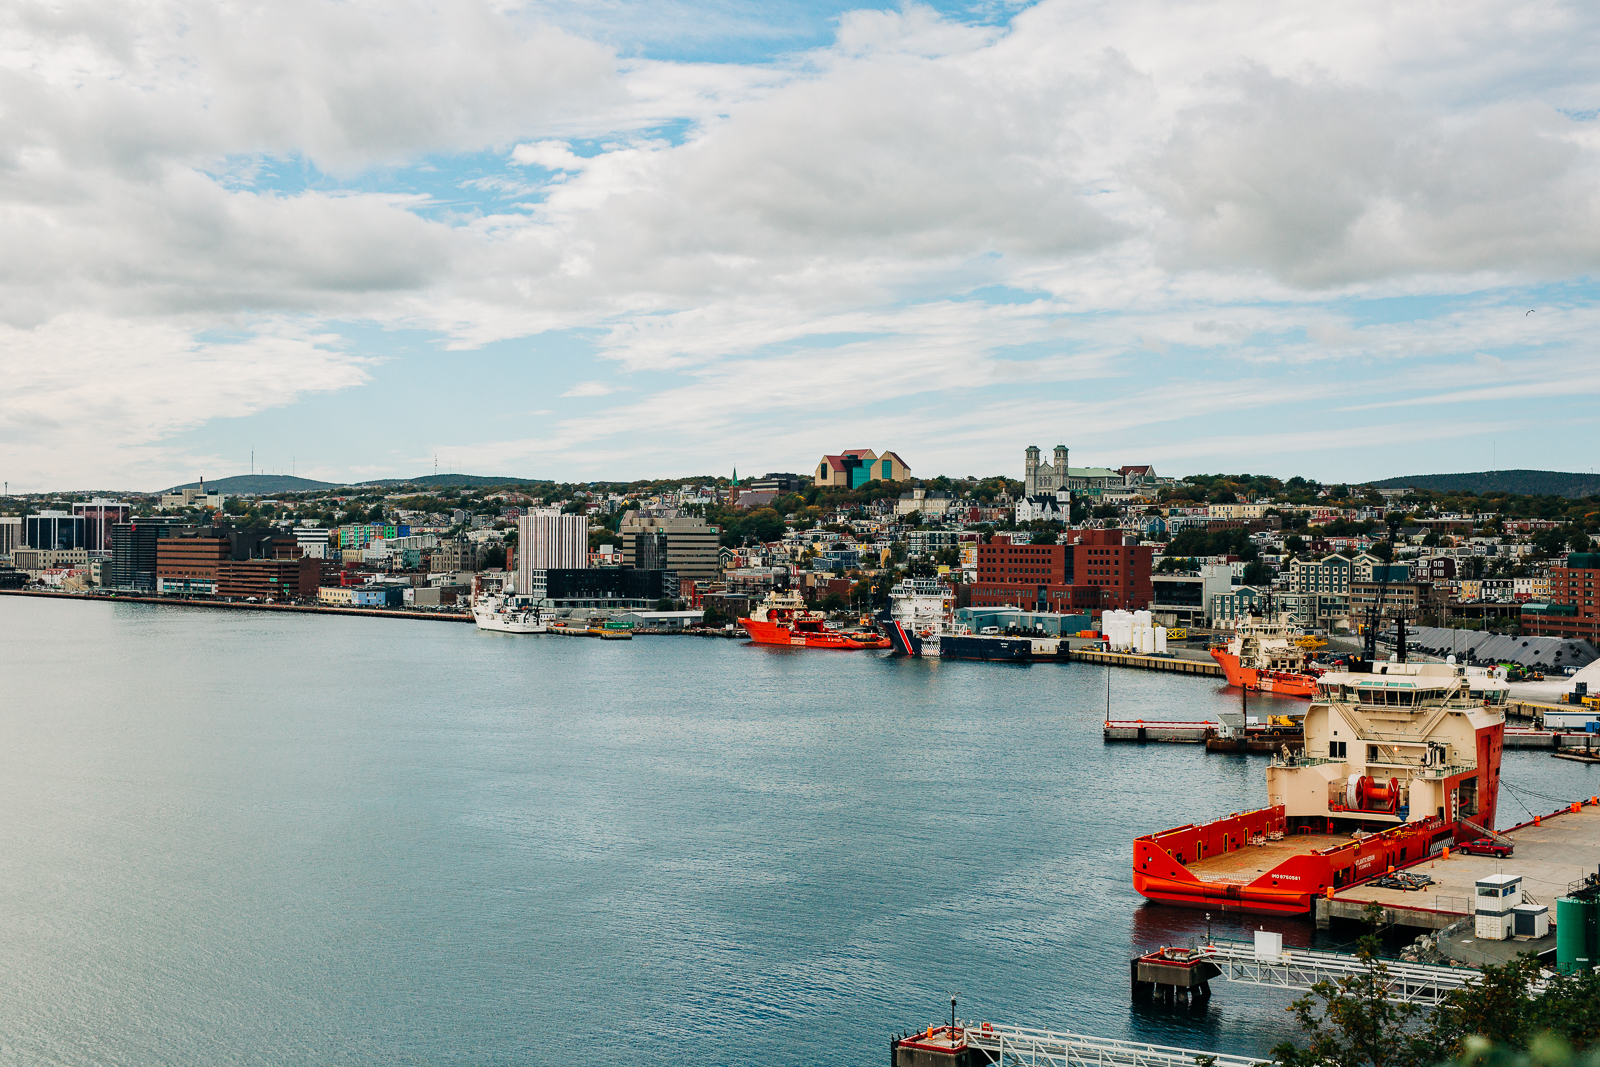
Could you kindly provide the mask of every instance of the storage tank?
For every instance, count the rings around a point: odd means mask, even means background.
[[[1168,652],[1167,637],[1167,629],[1164,627],[1156,627],[1154,632],[1155,634],[1155,640],[1154,651],[1158,654],[1164,654]]]
[[[1567,973],[1593,969],[1595,958],[1589,947],[1591,923],[1590,915],[1597,907],[1594,903],[1572,898],[1563,897],[1556,900],[1557,946],[1556,964],[1558,972]]]

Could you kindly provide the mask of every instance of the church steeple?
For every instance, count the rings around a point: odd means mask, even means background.
[[[739,484],[739,480],[736,467],[734,467],[732,474],[731,485],[737,487]]]

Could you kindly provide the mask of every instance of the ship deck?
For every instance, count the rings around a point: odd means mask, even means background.
[[[1278,841],[1268,841],[1262,845],[1250,845],[1190,862],[1186,866],[1191,873],[1204,882],[1248,884],[1291,857],[1348,843],[1353,839],[1347,835],[1309,834],[1291,834]]]
[[[1515,846],[1510,858],[1468,855],[1452,847],[1449,861],[1437,858],[1406,868],[1432,877],[1433,884],[1420,891],[1391,890],[1364,884],[1337,891],[1335,903],[1362,906],[1373,900],[1387,907],[1434,912],[1457,917],[1472,914],[1476,880],[1497,873],[1523,875],[1523,888],[1529,896],[1550,908],[1553,920],[1555,898],[1565,895],[1569,884],[1595,871],[1600,862],[1600,807],[1584,804],[1577,813],[1565,811],[1541,817],[1541,826],[1526,824],[1506,833]],[[1333,914],[1343,918],[1347,909],[1338,907]]]

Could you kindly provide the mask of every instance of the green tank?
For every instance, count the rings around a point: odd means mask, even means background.
[[[1563,897],[1556,900],[1557,948],[1557,970],[1563,973],[1573,973],[1580,970],[1591,970],[1595,966],[1596,954],[1593,942],[1598,907],[1594,902]]]

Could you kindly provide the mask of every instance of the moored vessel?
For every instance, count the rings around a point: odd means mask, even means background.
[[[1222,669],[1229,685],[1261,692],[1309,698],[1316,693],[1317,679],[1321,672],[1310,665],[1311,649],[1300,630],[1275,618],[1264,620],[1250,619],[1240,623],[1227,645],[1210,648],[1210,653]]]
[[[506,594],[487,594],[474,597],[471,608],[478,629],[498,632],[523,634],[548,632],[548,624],[533,598]]]
[[[879,634],[865,631],[842,631],[827,627],[824,614],[809,609],[797,590],[774,591],[748,618],[741,618],[739,622],[754,643],[843,650],[887,649],[891,643]]]
[[[1134,840],[1133,885],[1144,897],[1168,904],[1269,913],[1304,914],[1315,896],[1432,856],[1451,843],[1482,837],[1494,826],[1508,685],[1501,673],[1445,664],[1357,661],[1356,669],[1322,674],[1304,721],[1304,754],[1282,753],[1266,769],[1267,806],[1200,825],[1188,824]]]
[[[955,623],[952,608],[954,593],[945,583],[925,578],[905,578],[890,590],[888,605],[878,617],[896,653],[902,656],[1028,663],[1033,661],[1036,642],[1030,638],[973,633]],[[1058,651],[1063,642],[1054,641]]]

